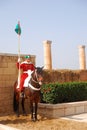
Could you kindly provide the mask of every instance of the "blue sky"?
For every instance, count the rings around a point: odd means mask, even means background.
[[[87,0],[0,0],[0,49],[0,53],[7,53],[18,54],[18,37],[14,30],[16,25],[19,20],[21,22],[20,23],[22,31],[20,40],[21,46],[21,54],[27,54],[36,55],[36,66],[43,66],[44,64],[44,56],[43,45],[43,41],[47,40],[51,40],[52,42],[51,48],[52,54],[52,63],[53,69],[79,69],[79,55],[78,46],[80,45],[84,45],[86,46],[85,51],[87,56],[87,1]],[[86,65],[87,63],[87,57],[86,58]]]

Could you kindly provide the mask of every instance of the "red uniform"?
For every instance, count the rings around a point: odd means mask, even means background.
[[[21,63],[20,64],[20,69],[24,70],[23,71],[22,75],[21,73],[20,84],[20,90],[23,91],[24,87],[28,87],[23,85],[27,84],[25,82],[25,81],[30,75],[29,76],[29,71],[34,71],[35,69],[35,68],[34,64],[30,62],[25,61]],[[17,62],[17,67],[19,70],[19,62]]]

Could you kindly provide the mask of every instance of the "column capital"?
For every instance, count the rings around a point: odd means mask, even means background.
[[[85,45],[80,45],[77,47],[81,48],[85,48]]]
[[[45,40],[45,41],[42,42],[45,43],[51,44],[53,42],[49,40]]]

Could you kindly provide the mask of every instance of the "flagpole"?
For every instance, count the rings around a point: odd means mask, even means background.
[[[18,24],[16,26],[15,31],[18,35],[18,57],[19,67],[18,71],[19,69],[18,74],[18,83],[17,88],[20,88],[20,38],[21,32],[20,21],[18,21]]]
[[[18,33],[18,58],[20,61],[20,35]],[[20,62],[19,60],[19,65],[18,78],[18,84],[17,88],[21,88],[19,87],[20,85]]]

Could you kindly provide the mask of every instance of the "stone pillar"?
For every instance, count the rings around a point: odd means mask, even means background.
[[[44,69],[52,70],[52,63],[51,50],[51,45],[52,41],[46,40],[47,41],[43,41],[44,47]]]
[[[84,45],[80,45],[79,48],[79,58],[80,68],[81,70],[85,70],[86,68],[86,61],[85,50],[85,46]]]

